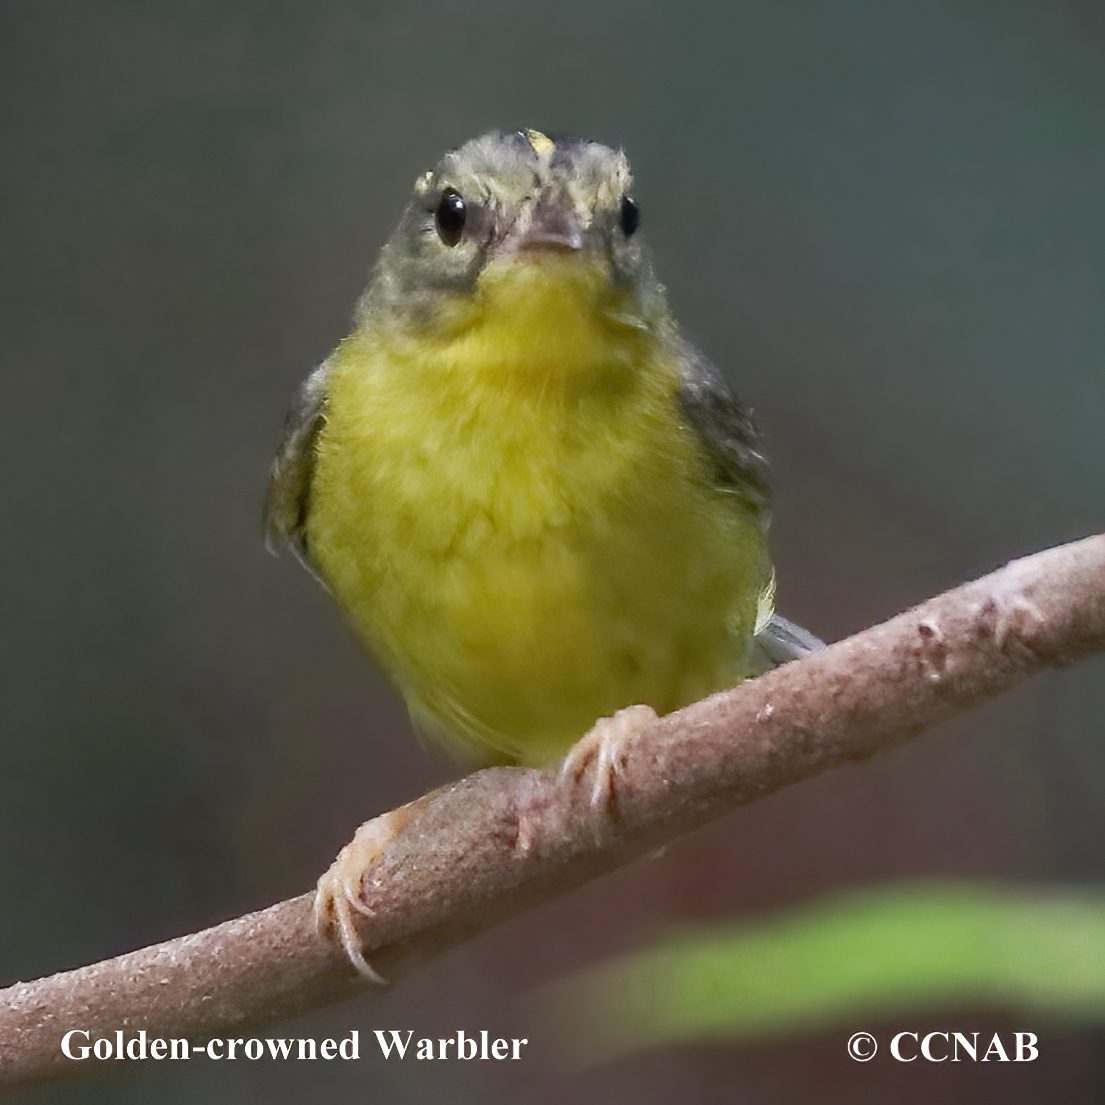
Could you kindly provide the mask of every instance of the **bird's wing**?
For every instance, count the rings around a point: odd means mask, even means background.
[[[710,462],[718,486],[735,494],[744,508],[766,528],[770,518],[772,495],[769,466],[761,449],[760,438],[749,410],[732,395],[718,371],[696,350],[686,345],[682,356],[683,382],[680,398],[683,415],[699,438]],[[761,603],[760,624],[755,634],[753,659],[757,670],[765,671],[774,666],[803,657],[825,646],[817,637],[773,611],[774,578],[765,559],[765,580]]]
[[[769,521],[772,496],[769,465],[761,449],[760,436],[749,410],[729,390],[720,374],[706,358],[691,346],[684,345],[680,357],[683,373],[680,400],[682,414],[701,442],[717,486],[738,496],[742,504],[765,529]]]
[[[318,571],[309,552],[306,527],[311,484],[315,462],[317,437],[324,423],[327,394],[328,366],[325,362],[305,380],[287,417],[284,438],[272,465],[270,483],[264,510],[264,524],[267,548],[274,552],[285,545],[291,548],[299,560],[317,577]]]

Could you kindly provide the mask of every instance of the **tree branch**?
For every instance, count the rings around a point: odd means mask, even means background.
[[[403,808],[397,834],[363,880],[364,901],[371,913],[356,922],[372,966],[390,980],[485,928],[620,866],[745,803],[834,766],[866,758],[998,693],[1047,666],[1064,666],[1105,647],[1105,540],[1105,534],[1030,556],[806,658],[657,721],[629,740],[619,764],[610,809],[592,810],[590,779],[561,778],[555,770],[496,768],[476,773]],[[201,1039],[299,1013],[366,988],[339,947],[315,936],[311,893],[205,931],[0,992],[0,1079],[16,1083],[90,1069],[62,1056],[59,1039],[70,1028],[88,1029],[92,1039],[145,1029],[150,1037]]]

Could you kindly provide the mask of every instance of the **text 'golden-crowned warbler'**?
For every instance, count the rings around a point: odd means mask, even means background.
[[[587,140],[554,139],[532,132],[484,135],[451,153],[421,179],[357,309],[353,332],[305,382],[274,466],[266,516],[270,543],[288,543],[333,595],[354,631],[403,696],[419,731],[476,760],[541,764],[559,759],[598,718],[639,702],[666,714],[819,643],[772,613],[773,576],[765,544],[770,505],[769,474],[749,412],[733,397],[710,364],[681,338],[643,242],[624,153]]]

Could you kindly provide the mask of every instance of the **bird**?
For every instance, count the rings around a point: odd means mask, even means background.
[[[288,548],[329,591],[356,637],[405,701],[416,731],[465,762],[582,766],[598,752],[601,774],[610,772],[608,749],[631,729],[819,647],[819,640],[773,611],[775,581],[766,541],[773,497],[770,470],[753,416],[706,357],[684,339],[654,271],[625,153],[596,141],[527,131],[487,133],[452,150],[422,176],[356,307],[351,333],[305,381],[293,406],[272,471],[264,519],[270,549]],[[349,919],[340,915],[347,950],[356,964]],[[627,722],[620,727],[591,728],[609,716]],[[342,892],[331,883],[324,912]],[[596,803],[610,787],[596,785]]]

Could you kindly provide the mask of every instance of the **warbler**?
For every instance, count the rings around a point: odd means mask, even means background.
[[[449,153],[421,178],[357,308],[352,332],[302,386],[273,468],[265,516],[270,547],[288,545],[330,592],[356,635],[405,700],[417,730],[462,757],[479,762],[546,764],[561,758],[598,718],[641,703],[663,715],[820,644],[772,612],[773,574],[766,543],[771,497],[768,466],[749,410],[732,395],[711,363],[683,339],[649,260],[626,155],[597,142],[528,132],[486,134]]]

